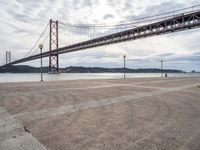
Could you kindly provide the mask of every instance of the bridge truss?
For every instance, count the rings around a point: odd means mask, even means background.
[[[29,61],[41,58],[41,57],[45,57],[56,56],[57,58],[56,60],[58,65],[58,55],[60,54],[73,52],[91,48],[107,45],[112,44],[134,40],[165,34],[182,31],[191,29],[198,28],[200,27],[200,9],[195,11],[182,13],[171,17],[166,19],[161,20],[156,22],[144,25],[123,31],[96,38],[82,42],[59,48],[58,47],[58,43],[56,43],[57,47],[49,52],[44,52],[44,53],[31,56],[20,59],[12,62],[6,65],[12,65]],[[57,67],[56,69],[58,69],[58,66]]]

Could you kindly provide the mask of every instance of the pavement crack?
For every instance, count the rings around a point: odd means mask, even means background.
[[[24,125],[24,131],[30,133],[32,133],[27,129]]]

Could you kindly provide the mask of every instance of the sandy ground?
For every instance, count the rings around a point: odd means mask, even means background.
[[[147,150],[151,149],[156,150],[200,150],[200,78],[155,78],[133,79],[87,80],[65,81],[47,82],[41,83],[37,82],[11,83],[0,83],[0,150],[22,150],[27,149],[32,150],[86,150],[108,150],[123,150],[121,149]]]

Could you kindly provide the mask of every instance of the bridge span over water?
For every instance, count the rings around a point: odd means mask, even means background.
[[[132,27],[133,28],[114,33],[102,36],[88,40],[73,44],[62,47],[59,47],[58,42],[59,44],[58,29],[58,21],[53,21],[51,19],[48,25],[50,27],[49,29],[49,51],[25,57],[6,64],[1,67],[4,67],[8,65],[12,65],[21,63],[41,58],[42,57],[49,57],[49,71],[58,71],[59,65],[59,59],[58,55],[61,54],[73,52],[106,45],[112,44],[145,38],[165,34],[198,28],[200,27],[200,9],[197,10],[189,11],[182,12],[178,14],[160,18],[158,17],[152,21],[147,19],[148,21],[142,25],[138,26],[136,26],[133,24],[125,24],[127,25],[131,25]]]

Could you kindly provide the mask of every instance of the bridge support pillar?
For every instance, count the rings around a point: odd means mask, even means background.
[[[12,63],[11,62],[11,52],[10,51],[6,51],[6,64]]]
[[[58,49],[59,45],[58,40],[58,21],[54,21],[50,20],[50,31],[49,46],[49,73],[59,73],[59,58],[58,54],[59,53],[55,54],[56,53],[52,54],[52,50]]]

